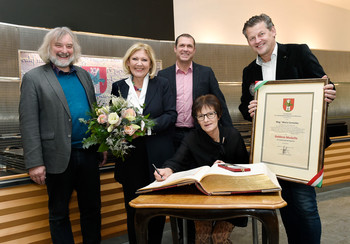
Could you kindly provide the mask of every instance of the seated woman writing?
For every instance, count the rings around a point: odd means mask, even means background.
[[[222,107],[218,99],[213,95],[209,94],[198,97],[194,102],[192,109],[192,115],[200,126],[190,132],[184,139],[174,156],[163,164],[163,168],[159,169],[159,175],[155,170],[154,175],[157,181],[163,181],[173,173],[190,169],[206,165],[210,166],[216,163],[220,163],[241,164],[248,163],[249,159],[247,151],[243,140],[239,132],[233,127],[223,127],[219,124],[222,113]],[[247,223],[247,218],[236,218],[223,221],[195,221],[196,235],[196,243],[231,243],[229,238],[234,226],[246,227]]]

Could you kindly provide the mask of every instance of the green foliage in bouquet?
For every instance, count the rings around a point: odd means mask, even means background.
[[[135,147],[129,143],[135,138],[139,136],[145,136],[146,134],[150,134],[151,129],[154,127],[155,123],[152,119],[149,119],[149,114],[144,116],[139,112],[137,108],[130,106],[126,100],[120,96],[118,97],[111,95],[111,100],[110,105],[100,106],[94,103],[92,111],[88,114],[92,117],[88,120],[81,119],[79,121],[88,125],[88,130],[86,133],[90,135],[88,138],[84,138],[83,143],[83,148],[88,148],[93,145],[99,145],[98,152],[103,152],[109,150],[118,158],[122,158],[124,161],[124,156],[128,153],[129,149]]]

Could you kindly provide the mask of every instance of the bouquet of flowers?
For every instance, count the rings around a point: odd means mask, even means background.
[[[99,145],[98,152],[103,152],[109,150],[118,158],[122,158],[124,161],[124,155],[127,155],[129,149],[135,147],[129,143],[137,136],[143,136],[147,134],[155,124],[154,120],[148,119],[149,115],[144,116],[139,112],[137,108],[130,106],[126,100],[120,96],[118,97],[111,95],[111,101],[110,105],[100,106],[98,104],[93,105],[93,109],[90,113],[91,119],[87,121],[81,118],[79,121],[88,125],[88,129],[87,133],[91,133],[89,137],[83,139],[83,148],[87,148],[93,145]]]

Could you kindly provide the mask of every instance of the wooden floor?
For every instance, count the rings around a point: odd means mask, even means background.
[[[33,184],[24,185],[5,188],[0,189],[0,243],[12,244],[23,243],[51,243],[50,237],[48,220],[47,199],[46,187]],[[102,239],[108,239],[117,236],[126,234],[126,216],[122,189],[120,184],[116,183],[113,177],[113,172],[101,173],[102,224]],[[350,182],[350,142],[338,142],[333,144],[325,151],[324,170],[324,178],[323,185],[328,186],[346,182]],[[72,227],[76,243],[82,243],[79,222],[79,213],[76,196],[74,193],[71,201],[70,208]]]

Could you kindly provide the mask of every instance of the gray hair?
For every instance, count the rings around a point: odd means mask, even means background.
[[[259,14],[261,15],[256,15],[252,17],[247,21],[245,23],[242,32],[247,39],[247,34],[246,32],[247,28],[252,27],[261,22],[265,22],[266,28],[271,31],[271,30],[274,25],[271,18],[268,15],[264,14]]]
[[[50,31],[46,34],[41,45],[38,50],[38,53],[41,58],[45,63],[49,63],[50,61],[50,54],[51,42],[60,40],[61,38],[67,34],[71,36],[73,43],[73,51],[74,59],[72,63],[76,63],[79,59],[81,55],[81,48],[79,44],[78,40],[75,34],[67,27],[56,27]]]

